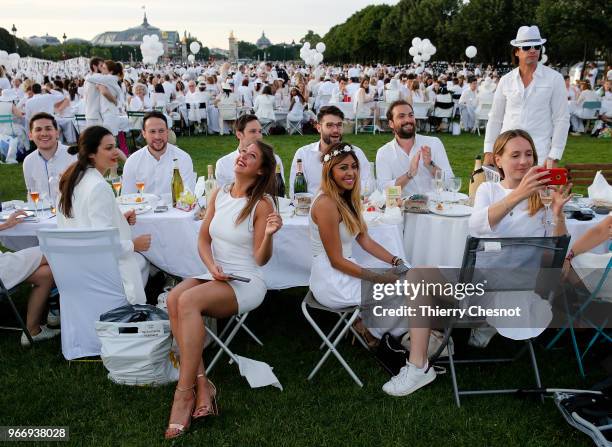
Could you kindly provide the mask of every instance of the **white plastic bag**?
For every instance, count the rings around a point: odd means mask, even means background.
[[[96,331],[102,345],[101,356],[103,363],[109,372],[108,378],[115,383],[129,385],[161,385],[177,381],[179,376],[179,365],[170,349],[172,340],[169,321],[165,320],[132,323],[96,322]]]

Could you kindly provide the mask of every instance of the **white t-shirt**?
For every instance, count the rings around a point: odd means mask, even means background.
[[[182,178],[184,187],[194,191],[196,178],[193,169],[192,159],[188,153],[171,144],[167,144],[166,150],[159,161],[151,154],[147,146],[140,149],[130,156],[126,161],[123,172],[122,191],[123,195],[137,192],[136,185],[136,180],[143,179],[145,183],[145,187],[144,192],[158,195],[171,194],[171,186],[174,167],[174,159],[177,159],[180,174]]]

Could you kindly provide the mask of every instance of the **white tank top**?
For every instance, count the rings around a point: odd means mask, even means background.
[[[311,250],[313,257],[322,255],[327,256],[325,249],[321,240],[319,230],[317,225],[312,218],[312,209],[316,201],[321,195],[317,195],[313,201],[309,215],[309,226],[310,234]],[[356,236],[351,234],[342,220],[339,224],[339,229],[342,248],[342,253],[344,258],[348,258],[352,256],[352,248],[353,242]]]

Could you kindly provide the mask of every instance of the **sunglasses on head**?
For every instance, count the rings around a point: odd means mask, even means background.
[[[526,52],[532,49],[538,51],[541,49],[542,45],[534,45],[532,46],[521,46],[520,48],[524,51]]]

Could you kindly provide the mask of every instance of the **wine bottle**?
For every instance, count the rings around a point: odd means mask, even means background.
[[[207,167],[208,171],[207,180],[206,178],[205,185],[205,194],[208,201],[208,197],[209,199],[211,194],[217,187],[217,182],[214,176],[213,166],[212,165],[208,165]]]
[[[276,178],[277,196],[280,197],[285,197],[285,185],[281,174],[281,170],[280,163],[276,163]]]
[[[173,206],[175,206],[182,193],[184,189],[182,177],[181,177],[178,165],[178,160],[174,158],[174,166],[171,186],[172,194],[172,202]]]
[[[308,192],[307,182],[303,173],[302,160],[298,158],[297,163],[297,168],[294,183],[294,194],[300,193],[304,193]]]

